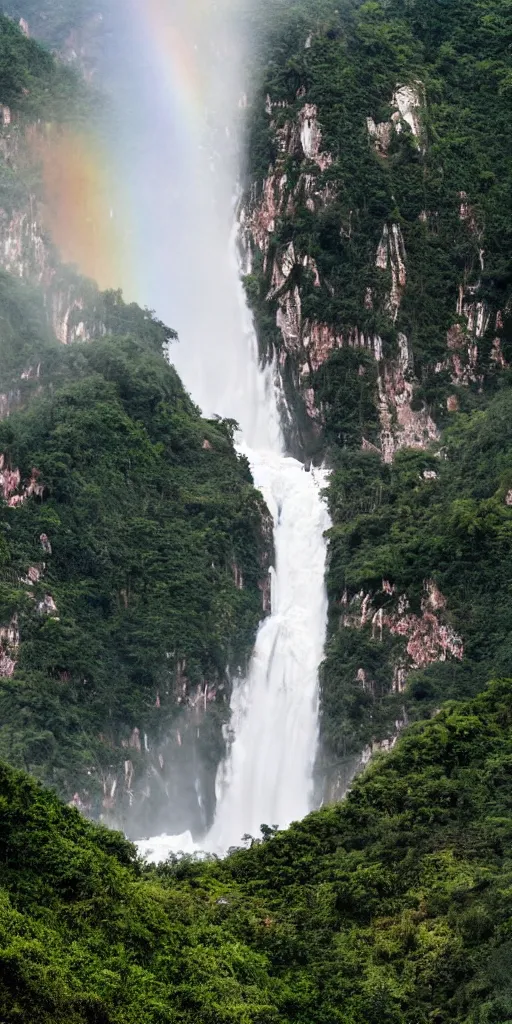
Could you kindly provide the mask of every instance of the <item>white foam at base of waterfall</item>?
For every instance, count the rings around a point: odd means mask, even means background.
[[[196,844],[188,832],[180,836],[162,836],[138,842],[139,852],[153,861],[163,861],[170,853],[202,851],[223,854],[233,845],[240,845],[243,835],[259,836],[261,824],[282,828],[305,816],[312,808],[312,774],[317,745],[318,719],[318,670],[323,652],[327,614],[325,575],[326,545],[323,532],[331,525],[321,492],[326,475],[317,469],[307,472],[301,463],[272,451],[256,452],[244,447],[252,468],[255,484],[262,492],[274,519],[275,567],[272,579],[272,613],[260,626],[247,678],[235,681],[231,704],[230,739],[227,756],[219,769],[217,779],[217,806],[215,819],[209,833]]]

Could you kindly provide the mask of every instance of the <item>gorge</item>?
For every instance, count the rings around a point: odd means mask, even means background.
[[[511,6],[507,0],[201,0],[4,0],[0,36],[0,1021],[17,1024],[508,1024],[512,1017],[511,792],[512,337]]]

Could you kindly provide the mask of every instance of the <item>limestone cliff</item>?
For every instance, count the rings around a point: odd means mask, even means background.
[[[79,275],[75,269],[64,265],[44,223],[44,187],[38,173],[39,152],[42,146],[51,147],[51,125],[29,123],[15,114],[11,116],[1,130],[0,145],[0,178],[15,183],[16,188],[4,189],[3,202],[0,208],[0,268],[22,280],[41,287],[49,325],[58,341],[66,345],[77,340],[87,340],[105,331],[101,318],[101,299],[96,286]]]

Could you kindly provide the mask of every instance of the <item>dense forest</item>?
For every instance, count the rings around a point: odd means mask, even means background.
[[[131,333],[68,347],[53,344],[27,387],[41,392],[0,426],[0,446],[4,460],[2,520],[2,622],[16,622],[15,673],[0,683],[2,718],[0,749],[4,757],[53,784],[70,799],[77,789],[82,802],[98,813],[128,757],[138,776],[148,755],[140,747],[146,732],[154,745],[169,732],[181,706],[195,706],[198,726],[202,702],[219,702],[219,721],[208,718],[208,773],[222,754],[220,727],[229,695],[225,665],[244,665],[261,611],[260,581],[264,576],[265,551],[261,534],[260,499],[252,487],[248,466],[234,454],[229,424],[203,421],[160,351],[152,349],[136,326]],[[157,324],[153,322],[155,341],[163,347]]]
[[[310,1024],[455,1021],[467,1024],[496,1024],[510,1020],[512,1010],[510,869],[512,732],[511,725],[512,685],[498,681],[470,703],[449,705],[431,722],[414,726],[392,754],[376,762],[341,805],[315,813],[286,832],[266,835],[222,861],[182,861],[151,868],[136,860],[134,849],[121,836],[89,823],[30,779],[4,766],[0,771],[1,830],[0,1013],[5,1024],[56,1024],[200,1022],[207,1024]]]
[[[387,0],[383,2],[260,3],[252,21],[261,38],[248,123],[247,190],[242,213],[249,268],[245,288],[256,319],[262,357],[277,357],[288,405],[296,411],[289,438],[292,447],[333,466],[328,498],[333,522],[328,580],[330,604],[329,640],[322,675],[323,764],[342,785],[353,756],[387,741],[411,719],[428,715],[445,699],[473,695],[491,674],[508,672],[512,621],[509,614],[512,504],[510,468],[512,247],[511,104],[512,9],[504,0]]]

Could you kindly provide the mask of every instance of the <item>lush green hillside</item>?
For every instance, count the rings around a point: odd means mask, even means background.
[[[163,354],[174,334],[153,316],[59,265],[32,212],[37,168],[19,183],[19,140],[31,118],[63,118],[69,86],[74,118],[82,107],[77,83],[7,21],[0,24],[5,79],[2,99],[14,112],[14,128],[1,135],[6,216],[2,250],[13,251],[14,276],[0,274],[0,487],[0,960],[0,1019],[7,1024],[504,1024],[512,1020],[511,844],[512,681],[485,682],[509,673],[512,485],[510,373],[509,66],[510,4],[506,1],[262,3],[253,23],[261,41],[248,143],[251,184],[244,220],[253,264],[246,282],[264,352],[276,354],[298,427],[290,443],[331,459],[330,633],[322,682],[323,746],[330,766],[400,728],[407,718],[427,716],[357,780],[347,799],[276,835],[271,828],[223,861],[185,860],[150,869],[123,838],[92,823],[12,765],[32,773],[89,813],[121,819],[129,805],[132,824],[157,831],[162,802],[171,828],[202,824],[194,785],[198,778],[209,814],[231,676],[251,650],[269,557],[265,515],[245,462],[233,451],[232,424],[202,419]],[[70,6],[30,7],[33,15],[51,13],[47,38],[67,46]]]
[[[139,789],[149,760],[158,766],[158,754],[170,755],[157,744],[176,732],[176,716],[190,704],[212,708],[203,743],[208,773],[213,774],[223,746],[220,731],[229,692],[225,669],[245,663],[262,609],[259,582],[265,577],[266,555],[261,532],[261,501],[252,487],[248,465],[234,454],[229,425],[203,421],[160,351],[167,332],[141,311],[115,301],[119,321],[131,333],[67,347],[30,334],[40,323],[33,291],[5,279],[3,307],[18,338],[27,342],[17,353],[26,369],[20,408],[0,425],[0,450],[3,454],[1,622],[15,627],[15,639],[3,637],[3,652],[17,667],[5,662],[0,687],[1,718],[0,745],[4,757],[38,775],[70,799],[77,790],[83,803],[97,812],[108,807],[114,781],[126,785],[120,803],[132,796],[132,769]],[[143,733],[150,737],[151,752],[144,751]],[[170,767],[161,764],[159,773],[164,779]],[[204,715],[196,708],[196,729]]]
[[[512,550],[512,392],[507,385],[482,411],[459,415],[432,452],[402,451],[390,467],[374,455],[344,451],[337,457],[329,495],[333,520],[329,589],[331,604],[331,634],[323,676],[323,708],[325,735],[330,748],[342,757],[363,747],[376,735],[392,734],[405,706],[409,718],[430,714],[444,699],[465,697],[477,692],[486,675],[507,673],[511,657],[512,615],[510,601]],[[416,665],[407,682],[389,689],[398,665],[406,665],[402,638],[405,634]],[[361,613],[361,596],[347,606],[346,593],[374,595],[366,619]],[[424,581],[434,579],[442,596],[437,609],[431,606]],[[409,607],[397,615],[396,594],[407,594]],[[446,633],[427,616],[440,611]],[[361,667],[372,686],[362,687],[356,679]],[[339,630],[340,613],[349,626]],[[358,628],[350,628],[352,612]],[[381,581],[392,581],[393,592]]]
[[[251,264],[245,287],[256,316],[262,353],[277,354],[283,386],[296,417],[289,443],[319,458],[326,452],[334,469],[329,494],[333,523],[329,577],[330,613],[329,646],[321,684],[325,762],[344,779],[343,758],[393,734],[411,717],[431,712],[443,698],[473,693],[489,671],[507,671],[511,628],[510,607],[510,391],[512,273],[511,56],[512,10],[507,0],[394,0],[367,2],[303,2],[261,5],[253,27],[262,37],[248,127],[248,189],[244,203],[244,231]]]
[[[385,761],[380,761],[356,784],[344,805],[315,813],[299,825],[218,862],[176,864],[148,870],[135,861],[133,850],[121,837],[90,824],[27,778],[3,766],[0,771],[0,1014],[5,1024],[57,1022],[240,1024],[310,1024],[454,1021],[475,1024],[507,1022],[512,1012],[510,859],[511,819],[510,785],[512,684],[497,683],[471,703],[449,705],[433,722],[416,727]]]

